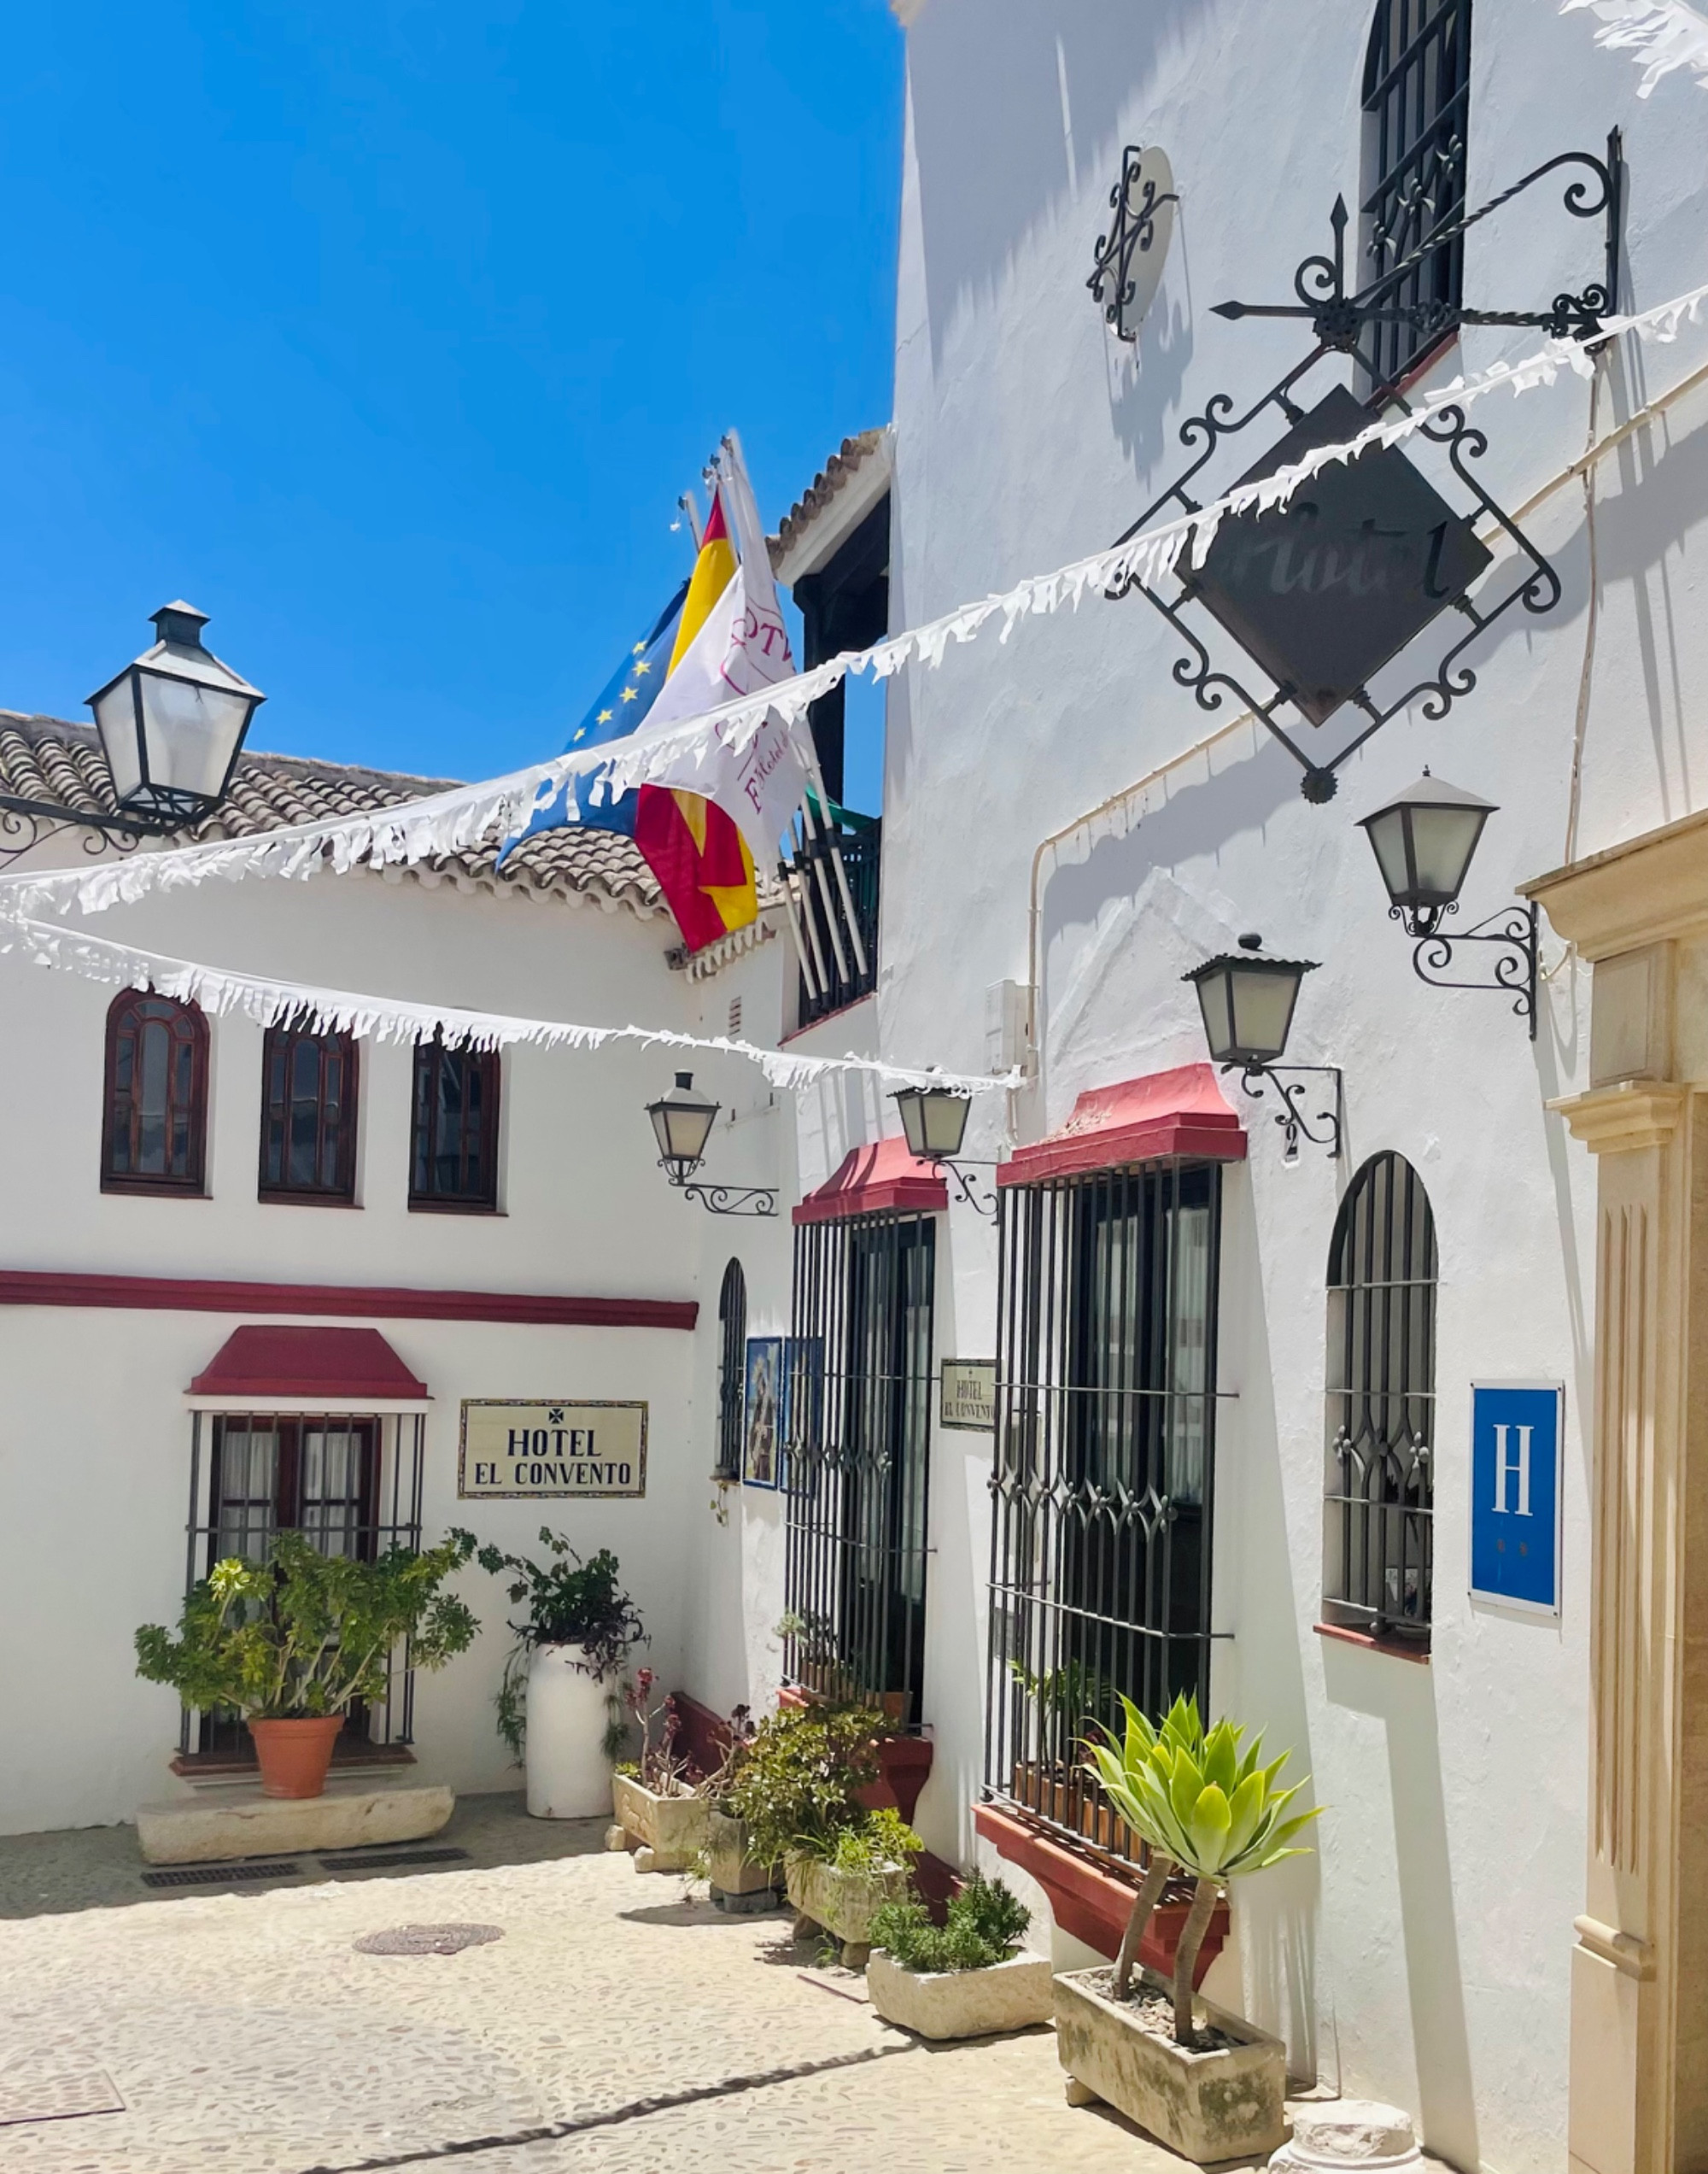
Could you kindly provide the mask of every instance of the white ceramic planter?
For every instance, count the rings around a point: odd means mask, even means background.
[[[1191,2052],[1141,2028],[1129,2010],[1107,1998],[1089,1982],[1103,1972],[1085,1972],[1060,1975],[1054,1984],[1058,2057],[1072,2079],[1070,2095],[1078,2103],[1097,2099],[1113,2106],[1168,2147],[1198,2164],[1275,2152],[1284,2139],[1285,2049],[1282,2042],[1202,1999],[1196,2004],[1200,2017],[1237,2042],[1221,2051]]]
[[[891,1866],[874,1873],[846,1872],[817,1859],[790,1857],[785,1868],[787,1896],[801,1919],[823,1928],[843,1943],[843,1962],[850,1967],[863,1967],[867,1960],[871,1919],[884,1904],[905,1899],[910,1878],[905,1866]]]
[[[601,1746],[607,1721],[606,1681],[576,1666],[585,1651],[580,1646],[541,1645],[531,1655],[527,1679],[525,1765],[528,1813],[541,1819],[609,1818],[612,1803],[611,1769]]]
[[[618,1774],[611,1784],[614,1815],[637,1850],[637,1870],[680,1872],[687,1870],[707,1844],[710,1808],[706,1802],[687,1790],[662,1793],[649,1790],[635,1776]]]
[[[869,1955],[866,1972],[867,1990],[878,2013],[889,2022],[932,2040],[960,2040],[1021,2029],[1048,2022],[1052,2011],[1053,1980],[1049,1958],[1021,1953],[989,1967],[957,1972],[921,1973],[905,1969],[881,1949]]]

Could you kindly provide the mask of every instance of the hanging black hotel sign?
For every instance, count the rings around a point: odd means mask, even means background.
[[[1398,448],[1373,446],[1352,462],[1330,464],[1279,508],[1224,519],[1190,590],[1276,682],[1284,694],[1313,724],[1320,725],[1446,608],[1461,598],[1493,560],[1466,518],[1454,512]],[[1239,482],[1260,482],[1321,445],[1348,442],[1369,425],[1370,414],[1344,387],[1336,387]]]
[[[1323,803],[1336,794],[1339,766],[1389,719],[1414,702],[1425,722],[1441,718],[1477,683],[1465,653],[1511,611],[1545,615],[1560,601],[1557,572],[1478,478],[1488,441],[1450,401],[1420,420],[1416,437],[1459,503],[1452,505],[1398,448],[1372,446],[1354,461],[1329,464],[1277,509],[1223,519],[1208,544],[1179,561],[1179,589],[1166,595],[1137,568],[1108,593],[1144,595],[1186,645],[1172,674],[1206,712],[1221,711],[1230,695],[1252,713],[1301,767],[1303,797]],[[1240,481],[1261,481],[1316,447],[1353,440],[1378,415],[1407,408],[1402,386],[1383,376],[1383,332],[1403,328],[1412,354],[1468,325],[1528,326],[1592,343],[1618,301],[1623,167],[1617,130],[1603,159],[1582,151],[1559,153],[1477,210],[1444,220],[1360,289],[1347,282],[1345,202],[1333,206],[1331,249],[1299,263],[1288,302],[1216,304],[1216,315],[1301,320],[1315,335],[1313,349],[1261,397],[1246,404],[1219,393],[1179,426],[1187,463],[1118,541],[1124,543],[1163,519],[1194,515],[1225,489],[1203,475],[1230,440],[1265,420],[1286,431]],[[1567,214],[1603,225],[1601,279],[1525,311],[1471,307],[1425,272],[1475,225],[1548,174],[1580,168],[1564,192]],[[1372,691],[1372,681],[1449,607],[1466,624],[1414,680]],[[1249,685],[1211,653],[1187,612],[1195,602],[1212,616],[1269,677],[1272,692]],[[1319,754],[1298,737],[1294,714],[1315,729],[1349,705],[1360,718]],[[1343,381],[1307,408],[1301,396],[1307,378],[1327,362]],[[1494,560],[1472,524],[1512,546],[1512,571],[1483,580]]]

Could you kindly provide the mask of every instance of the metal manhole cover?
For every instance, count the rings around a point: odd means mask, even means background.
[[[479,1923],[452,1923],[436,1925],[408,1925],[367,1935],[353,1943],[355,1951],[367,1954],[403,1955],[454,1954],[471,1947],[489,1943],[503,1937],[501,1927]]]

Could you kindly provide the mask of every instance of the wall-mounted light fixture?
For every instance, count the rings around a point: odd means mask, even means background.
[[[1094,270],[1086,284],[1114,336],[1127,343],[1136,343],[1141,324],[1157,292],[1172,237],[1175,207],[1179,201],[1167,155],[1158,148],[1129,145],[1123,150],[1121,175],[1108,197],[1114,217],[1109,231],[1097,237]]]
[[[102,850],[102,835],[135,845],[142,837],[167,835],[212,813],[225,798],[254,712],[266,697],[207,650],[200,637],[208,616],[179,600],[153,614],[157,642],[89,697],[117,806],[114,813],[0,794],[0,830],[8,839],[28,832],[22,844],[0,847],[0,864],[11,861],[61,829],[76,825],[96,834],[85,842],[92,853]]]
[[[775,1217],[777,1212],[776,1188],[711,1186],[691,1181],[703,1160],[707,1141],[721,1106],[693,1090],[692,1073],[678,1072],[671,1093],[646,1106],[660,1151],[659,1162],[670,1184],[716,1214]]]
[[[999,1213],[998,1197],[992,1187],[980,1191],[959,1157],[970,1106],[969,1093],[942,1087],[912,1086],[899,1091],[892,1098],[898,1105],[910,1152],[953,1177],[960,1197],[980,1214],[994,1220]]]
[[[1511,906],[1450,937],[1442,932],[1443,917],[1457,912],[1459,897],[1486,822],[1496,806],[1425,771],[1408,790],[1360,821],[1371,841],[1390,902],[1389,912],[1416,941],[1413,961],[1418,977],[1431,986],[1483,990],[1511,995],[1515,1015],[1527,1020],[1532,1041],[1537,1033],[1538,920],[1535,905]],[[1456,946],[1467,942],[1494,946],[1492,979],[1468,982],[1448,977]]]
[[[1274,1120],[1284,1132],[1286,1161],[1296,1160],[1301,1137],[1337,1157],[1341,1142],[1341,1073],[1337,1067],[1295,1065],[1282,1068],[1276,1063],[1284,1053],[1301,980],[1316,963],[1279,959],[1261,953],[1261,936],[1251,933],[1237,938],[1238,952],[1213,958],[1182,977],[1196,987],[1211,1058],[1224,1072],[1238,1069],[1244,1093],[1261,1097],[1266,1082],[1272,1083],[1284,1107]],[[1324,1076],[1334,1081],[1333,1107],[1308,1120],[1299,1109],[1306,1093],[1304,1076]]]

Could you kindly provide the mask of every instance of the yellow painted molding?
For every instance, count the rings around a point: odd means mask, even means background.
[[[1542,906],[1555,933],[1576,944],[1581,955],[1592,962],[1667,939],[1708,930],[1708,812],[1703,810],[1519,885],[1520,894]]]
[[[1667,1146],[1678,1125],[1689,1089],[1680,1084],[1631,1081],[1547,1102],[1546,1108],[1564,1116],[1574,1137],[1583,1142],[1595,1154],[1638,1151]]]
[[[1626,1975],[1641,1981],[1652,1980],[1656,1975],[1656,1960],[1652,1944],[1635,1936],[1617,1930],[1586,1915],[1574,1920],[1579,1943],[1588,1951]]]

